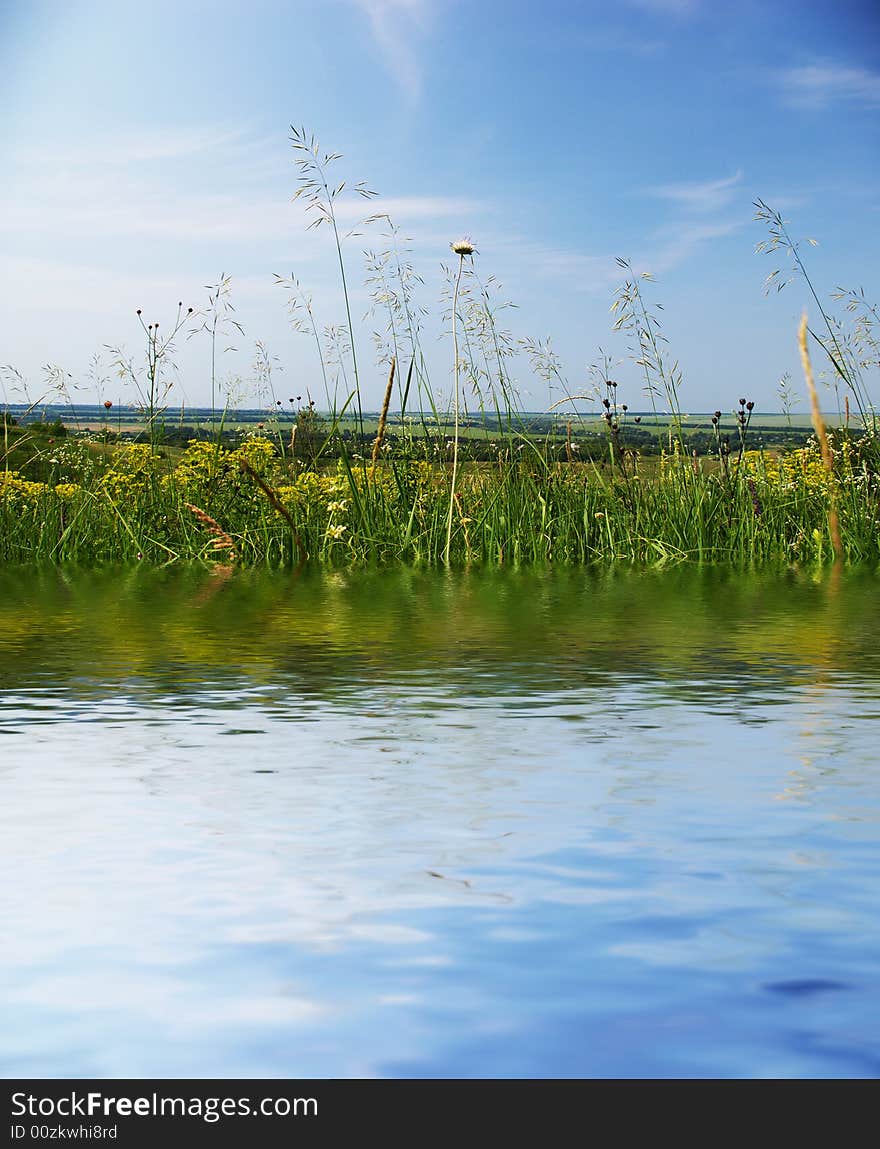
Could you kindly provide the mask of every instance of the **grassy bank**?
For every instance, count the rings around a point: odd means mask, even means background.
[[[831,562],[833,558],[828,510],[838,508],[843,559],[853,564],[880,560],[880,491],[873,438],[833,437],[833,470],[827,471],[817,444],[779,456],[750,450],[732,458],[701,458],[681,451],[677,441],[657,459],[611,448],[604,462],[557,461],[535,440],[498,441],[495,462],[462,464],[451,496],[452,465],[410,445],[379,451],[376,462],[345,455],[326,468],[284,456],[266,433],[259,431],[231,450],[213,442],[194,442],[173,458],[144,444],[106,445],[72,437],[56,444],[44,462],[53,472],[37,482],[14,471],[0,473],[0,561],[99,564],[205,561],[225,567],[319,562],[337,566],[375,562],[435,565],[444,561],[451,507],[450,564],[731,562],[739,565]]]
[[[218,566],[396,563],[452,566],[545,563],[714,563],[753,564],[875,563],[880,557],[880,439],[866,378],[880,364],[879,312],[858,292],[839,292],[850,326],[824,308],[783,218],[757,200],[757,216],[770,235],[758,248],[791,259],[817,305],[819,322],[800,331],[816,434],[805,442],[790,413],[797,401],[787,376],[779,388],[783,415],[764,423],[744,396],[729,410],[691,421],[682,406],[683,375],[660,334],[659,306],[648,297],[650,276],[619,259],[622,282],[613,298],[614,328],[625,341],[651,411],[639,416],[612,377],[614,362],[604,353],[591,369],[588,390],[571,387],[549,340],[516,339],[501,324],[506,306],[492,277],[480,280],[472,241],[454,241],[444,300],[453,390],[442,404],[429,376],[422,341],[419,283],[389,216],[378,212],[363,225],[387,224],[387,250],[366,255],[379,362],[388,384],[379,418],[365,415],[349,294],[345,235],[337,229],[335,181],[326,172],[342,157],[322,152],[313,136],[293,130],[300,196],[313,222],[332,234],[346,324],[319,328],[309,295],[294,277],[279,277],[293,326],[313,343],[327,406],[321,413],[308,391],[283,403],[272,380],[278,363],[258,341],[254,360],[255,386],[267,415],[238,426],[219,406],[216,355],[220,339],[242,327],[232,318],[231,281],[222,276],[202,313],[180,305],[168,332],[136,313],[146,345],[141,361],[114,350],[116,374],[137,396],[141,424],[124,437],[110,399],[99,404],[104,426],[97,432],[73,431],[69,422],[35,423],[32,417],[47,397],[31,400],[15,420],[6,408],[0,431],[0,562],[105,564],[204,561]],[[212,402],[207,426],[186,428],[182,406],[175,431],[169,414],[175,376],[175,338],[207,339]],[[518,354],[557,399],[541,416],[523,411],[511,365]],[[811,349],[835,394],[836,425],[827,440],[808,361]],[[68,376],[59,368],[46,368],[57,397],[68,395]],[[21,374],[4,366],[0,380],[28,395]],[[91,374],[105,388],[107,382],[96,365]]]

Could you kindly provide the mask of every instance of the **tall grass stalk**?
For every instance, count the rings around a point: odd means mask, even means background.
[[[810,400],[812,421],[820,446],[823,463],[828,474],[833,479],[834,468],[832,456],[820,407],[812,370],[807,339],[808,331],[808,320],[805,312],[799,325],[798,340],[802,364]],[[828,511],[828,522],[835,558],[839,561],[843,556],[843,547],[841,542],[836,492],[833,486]]]
[[[359,431],[362,438],[364,433],[361,388],[354,331],[342,244],[334,203],[345,188],[345,180],[332,188],[328,181],[327,174],[329,166],[342,157],[340,153],[322,153],[318,142],[314,135],[309,136],[303,128],[298,129],[291,124],[291,141],[299,156],[296,162],[300,170],[299,186],[294,195],[293,200],[302,198],[308,211],[312,214],[311,228],[329,225],[333,234],[340,275],[348,329],[357,403]],[[368,201],[378,195],[361,181],[354,185],[354,191]],[[357,234],[353,230],[349,235]]]
[[[473,256],[474,248],[469,240],[463,239],[452,244],[452,248],[459,257],[459,262],[453,298],[452,313],[452,333],[454,364],[454,437],[452,474],[450,484],[446,537],[443,559],[445,565],[449,566],[452,534],[452,526],[458,468],[460,425],[460,362],[458,342],[458,301],[465,256]]]

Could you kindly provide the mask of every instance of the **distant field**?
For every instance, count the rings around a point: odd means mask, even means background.
[[[26,415],[26,422],[52,422],[59,420],[69,427],[98,430],[106,426],[111,430],[136,431],[143,427],[145,420],[137,408],[125,406],[114,407],[108,414],[102,407],[90,406],[44,405]],[[604,421],[597,412],[559,413],[521,412],[512,420],[512,426],[544,433],[554,430],[564,434],[567,423],[571,421],[573,430],[604,431]],[[227,413],[224,424],[226,430],[250,429],[262,421],[271,430],[290,428],[296,419],[289,410],[278,414],[257,409],[243,409]],[[810,432],[811,420],[807,413],[755,412],[751,416],[750,430]],[[207,427],[211,425],[211,410],[202,408],[176,409],[166,410],[162,420],[169,429],[179,426]],[[629,411],[624,421],[626,426],[640,426],[642,430],[663,429],[670,425],[670,417],[643,411]],[[496,417],[470,413],[464,420],[464,433],[473,435],[499,430]],[[685,415],[684,431],[710,430],[713,411]],[[437,423],[432,413],[409,412],[404,421],[416,434],[424,424],[435,431]],[[364,412],[363,423],[365,433],[377,430],[379,412]],[[736,431],[734,413],[722,413],[720,426],[724,432]],[[825,423],[832,428],[844,422],[837,413],[823,412]],[[401,417],[392,411],[388,417],[389,430],[400,430]],[[357,423],[356,418],[348,413],[339,423],[340,429],[353,428]],[[8,411],[15,418],[22,418],[24,407],[10,405]],[[451,414],[441,414],[442,427],[452,429]],[[319,419],[326,421],[329,417],[326,412],[318,412]]]

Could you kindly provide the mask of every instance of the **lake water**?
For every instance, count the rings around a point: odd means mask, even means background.
[[[112,572],[7,571],[0,574],[0,840],[3,848],[0,1069],[5,1076],[876,1076],[880,1070],[880,582],[874,574],[749,576],[687,570],[656,572],[240,574],[231,578],[175,570]]]

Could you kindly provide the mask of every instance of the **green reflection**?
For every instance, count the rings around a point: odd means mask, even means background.
[[[876,679],[880,672],[875,640],[880,614],[877,578],[868,571],[818,579],[795,574],[749,576],[730,571],[683,568],[665,572],[572,570],[456,573],[403,569],[290,575],[244,571],[223,579],[195,567],[161,570],[88,571],[12,569],[0,573],[0,684],[5,689],[109,690],[122,683],[186,694],[232,681],[257,686],[290,682],[319,695],[417,673],[466,682],[479,693],[481,675],[490,674],[497,694],[500,674],[521,689],[524,681],[540,688],[591,677],[661,676],[690,687],[757,678],[793,682],[806,673],[812,683],[837,674]]]

